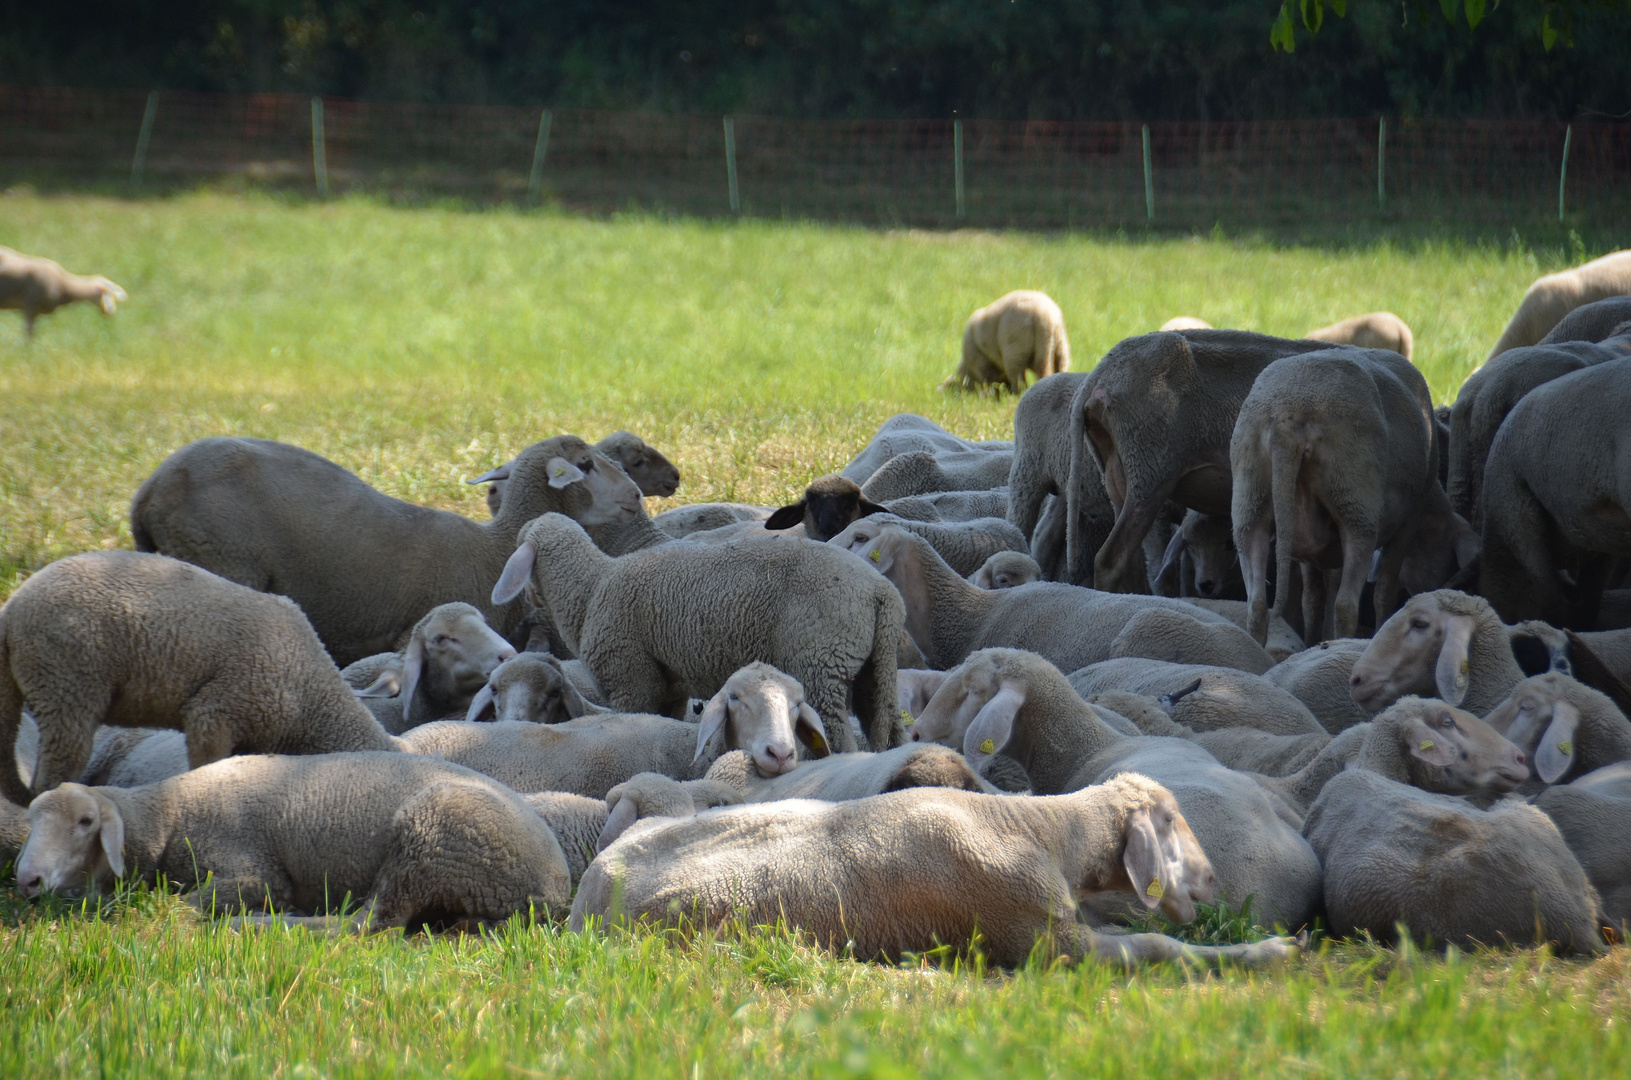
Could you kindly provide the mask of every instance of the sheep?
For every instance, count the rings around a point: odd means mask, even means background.
[[[677,781],[660,773],[641,773],[612,788],[602,800],[556,791],[523,794],[520,799],[544,821],[559,841],[572,883],[575,887],[594,858],[636,821],[657,817],[689,817],[700,810],[741,803],[741,796],[729,785],[710,780]]]
[[[1013,443],[998,440],[982,441],[969,441],[954,435],[925,417],[915,414],[904,413],[892,416],[883,422],[872,439],[839,474],[862,485],[884,464],[895,456],[909,452],[926,451],[935,454],[964,452],[974,450],[1013,450]]]
[[[1230,439],[1239,409],[1258,374],[1275,359],[1336,346],[1227,330],[1189,330],[1131,337],[1115,345],[1079,387],[1066,420],[1071,462],[1066,498],[1067,560],[1071,581],[1091,581],[1097,589],[1122,592],[1146,592],[1147,578],[1141,547],[1144,536],[1169,500],[1190,509],[1217,514],[1230,513]],[[1114,523],[1096,554],[1089,553],[1081,526],[1102,484],[1115,511]]]
[[[1279,359],[1263,369],[1241,406],[1229,449],[1233,480],[1231,517],[1251,607],[1251,633],[1259,643],[1266,641],[1269,608],[1267,576],[1271,545],[1277,561],[1275,611],[1284,617],[1288,609],[1294,559],[1301,564],[1304,633],[1315,639],[1326,616],[1324,570],[1341,568],[1334,608],[1335,637],[1357,636],[1360,594],[1374,565],[1376,625],[1392,613],[1400,586],[1413,594],[1440,587],[1475,559],[1480,546],[1477,534],[1451,507],[1436,478],[1436,449],[1430,394],[1422,374],[1400,355],[1389,350],[1347,348]]]
[[[1432,695],[1482,717],[1495,708],[1525,676],[1514,658],[1507,630],[1486,600],[1447,589],[1416,595],[1381,626],[1353,666],[1349,684],[1353,701],[1374,713],[1407,694]]]
[[[643,496],[671,497],[678,488],[680,477],[678,469],[661,453],[630,432],[620,430],[595,443],[595,450],[615,463],[636,485]],[[490,483],[485,499],[491,515],[496,517],[501,509],[509,469],[515,464],[513,460],[466,482],[470,484]]]
[[[101,891],[127,875],[149,882],[161,873],[203,911],[321,912],[349,897],[359,900],[358,911],[321,925],[378,929],[462,919],[496,921],[530,909],[564,908],[572,895],[568,869],[559,844],[543,820],[509,789],[468,769],[407,754],[365,753],[295,757],[263,755],[230,758],[149,786],[127,789],[66,784],[35,799],[29,810],[29,838],[18,861],[18,891],[27,898],[50,892]]]
[[[742,522],[765,521],[772,513],[772,509],[735,503],[703,503],[679,507],[660,513],[650,519],[654,525],[674,538],[683,538],[692,534]]]
[[[1459,946],[1551,942],[1563,951],[1596,954],[1605,950],[1599,934],[1599,897],[1555,826],[1538,808],[1509,798],[1483,811],[1454,796],[1429,793],[1362,768],[1342,771],[1326,782],[1306,817],[1305,832],[1324,865],[1324,901],[1330,928],[1339,935],[1366,931],[1383,940],[1392,940],[1401,923],[1413,935]]]
[[[12,862],[25,843],[28,833],[28,818],[26,809],[5,800],[0,800],[0,868]]]
[[[1594,630],[1605,580],[1614,560],[1631,554],[1631,535],[1624,526],[1631,504],[1631,435],[1623,419],[1631,413],[1631,356],[1595,364],[1532,389],[1511,411],[1492,442],[1484,473],[1483,557],[1478,588],[1505,620],[1540,618],[1555,625],[1581,630]],[[1631,252],[1626,252],[1626,267],[1631,269]]]
[[[867,959],[972,943],[977,930],[982,954],[999,966],[1023,965],[1038,946],[1072,960],[1094,958],[1127,967],[1155,961],[1261,964],[1299,955],[1302,941],[1277,938],[1252,944],[1217,947],[1190,946],[1156,934],[1102,935],[1079,921],[1078,899],[1106,891],[1128,892],[1182,922],[1214,894],[1212,869],[1169,792],[1142,776],[1125,774],[1101,785],[1054,797],[1017,799],[942,788],[916,788],[840,803],[796,800],[712,810],[680,821],[638,824],[604,852],[584,875],[567,925],[582,932],[592,919],[722,923],[736,916],[749,924],[783,921],[822,944]]]
[[[884,528],[891,525],[923,539],[956,574],[965,578],[976,573],[992,556],[1002,552],[1024,553],[1027,545],[1018,530],[1003,519],[993,518],[953,523],[929,523],[909,521],[892,515],[878,514],[856,522],[828,541],[845,550],[858,551],[877,537]]]
[[[118,303],[129,298],[119,285],[102,276],[81,276],[68,272],[59,264],[49,259],[24,255],[9,248],[0,247],[0,310],[17,310],[22,313],[26,335],[32,340],[37,316],[50,314],[62,306],[78,301],[95,302],[105,316],[114,316]]]
[[[885,503],[901,498],[946,492],[987,491],[1008,485],[1014,454],[1007,450],[971,450],[959,452],[936,454],[918,451],[898,455],[881,466],[862,486],[861,490],[868,499]]]
[[[129,788],[158,782],[189,770],[189,762],[184,732],[169,729],[103,727],[96,729],[90,757],[83,772],[74,778],[80,784],[96,787],[105,786]]]
[[[982,491],[945,491],[928,493],[891,500],[885,505],[888,512],[907,519],[937,522],[961,522],[990,517],[1007,518],[1009,502],[1007,487],[1000,487]]]
[[[1602,918],[1623,936],[1631,925],[1631,848],[1624,839],[1631,830],[1631,769],[1624,762],[1596,770],[1568,783],[1548,787],[1531,801],[1551,819],[1600,896]]]
[[[493,603],[502,605],[530,583],[549,609],[569,648],[587,664],[610,706],[625,711],[656,711],[683,705],[692,696],[712,695],[738,667],[756,660],[776,665],[800,683],[824,723],[826,749],[855,750],[848,722],[851,700],[872,748],[885,749],[905,741],[896,706],[895,673],[905,611],[895,590],[831,545],[769,539],[746,539],[721,547],[678,543],[612,559],[597,550],[576,521],[551,513],[529,523],[494,590]]]
[[[1408,325],[1392,312],[1381,311],[1352,317],[1304,334],[1306,339],[1371,349],[1384,349],[1400,354],[1407,360],[1411,359],[1413,348],[1413,335]]]
[[[1231,622],[1221,625],[1204,617],[1198,610],[1193,613],[1169,609],[1151,609],[1137,613],[1125,623],[1110,645],[1109,658],[1136,657],[1180,663],[1193,663],[1237,669],[1252,674],[1261,674],[1275,664],[1273,657],[1247,633]]]
[[[37,793],[80,775],[87,763],[98,724],[184,729],[189,763],[195,768],[236,752],[317,753],[348,750],[396,750],[396,744],[346,686],[299,607],[287,599],[256,592],[181,561],[134,551],[84,553],[57,561],[24,582],[0,610],[0,753],[12,755],[25,703],[39,727],[39,753],[32,786]],[[13,769],[0,769],[0,794],[24,806],[33,796]]]
[[[1578,307],[1563,318],[1536,344],[1547,345],[1578,341],[1598,342],[1620,334],[1622,325],[1631,321],[1631,295],[1611,297]]]
[[[1016,290],[973,312],[967,321],[962,340],[962,359],[956,372],[942,383],[941,390],[955,387],[967,390],[989,385],[1005,387],[1018,397],[1026,391],[1026,372],[1031,372],[1039,380],[1070,369],[1070,351],[1062,313],[1050,296],[1035,290]]]
[[[1121,735],[1105,723],[1054,666],[1034,653],[1011,649],[988,649],[974,655],[957,671],[949,675],[912,730],[913,741],[934,741],[960,748],[977,772],[993,754],[1011,756],[1025,768],[1038,795],[1074,791],[1128,770],[1143,773],[1170,789],[1204,847],[1216,858],[1222,892],[1237,903],[1253,895],[1266,919],[1295,927],[1312,917],[1317,906],[1320,884],[1319,863],[1299,833],[1295,812],[1251,778],[1226,768],[1202,748],[1184,739]]]
[[[1271,611],[1270,615],[1266,643],[1261,647],[1278,663],[1306,649],[1304,641],[1288,622]],[[1225,617],[1242,630],[1249,632],[1250,616],[1249,604],[1242,600],[1211,599],[1202,597],[1189,596],[1181,598],[1187,603]]]
[[[857,483],[836,473],[817,478],[808,485],[802,499],[774,511],[763,523],[766,530],[786,530],[802,524],[805,537],[825,542],[859,519],[873,514],[888,513],[888,508],[865,497]]]
[[[379,654],[348,666],[341,673],[385,729],[394,735],[420,724],[464,714],[495,668],[517,654],[516,648],[490,628],[477,608],[459,601],[434,607],[414,626],[403,652]]]
[[[1498,339],[1485,362],[1511,349],[1536,344],[1569,313],[1585,305],[1611,297],[1631,294],[1631,251],[1618,251],[1579,266],[1539,278],[1531,284],[1518,308]]]
[[[1111,691],[1124,691],[1151,697],[1171,697],[1171,719],[1198,732],[1248,726],[1269,734],[1296,737],[1326,733],[1314,715],[1294,696],[1260,676],[1233,669],[1135,658],[1105,660],[1071,672],[1068,676],[1071,686],[1085,698]]]
[[[1041,580],[1041,567],[1029,555],[1015,551],[1002,551],[991,555],[967,580],[978,588],[992,590],[1011,588]]]
[[[1350,692],[1353,666],[1371,645],[1371,639],[1339,639],[1324,642],[1288,657],[1263,673],[1262,678],[1300,701],[1327,732],[1334,735],[1371,718],[1371,712],[1356,702]],[[1400,695],[1395,694],[1386,701],[1378,703],[1377,708],[1382,708]]]
[[[1222,764],[1237,771],[1258,773],[1271,777],[1282,777],[1302,769],[1332,742],[1332,737],[1324,732],[1279,736],[1253,727],[1235,726],[1199,731],[1175,721],[1170,713],[1191,691],[1187,689],[1158,699],[1119,690],[1101,692],[1085,697],[1089,705],[1112,711],[1132,721],[1138,734],[1187,739],[1205,749]],[[1201,682],[1198,678],[1191,686],[1197,691]]]
[[[1092,582],[1086,571],[1074,576],[1064,563],[1065,501],[1071,480],[1070,414],[1073,400],[1087,374],[1065,373],[1040,380],[1019,400],[1014,413],[1014,454],[1010,471],[1008,519],[1027,537],[1047,580],[1086,585]],[[1115,514],[1100,476],[1083,477],[1084,489],[1074,504],[1082,519],[1078,524],[1081,542],[1096,551],[1111,528]]]
[[[1528,678],[1516,685],[1504,701],[1488,714],[1486,722],[1529,754],[1535,779],[1549,786],[1621,761],[1631,760],[1631,723],[1609,697],[1563,674],[1554,672]]]
[[[1120,596],[1058,583],[1041,582],[997,591],[981,590],[958,575],[926,540],[897,525],[885,525],[869,540],[853,548],[891,582],[904,600],[906,629],[932,668],[946,669],[955,666],[973,651],[992,646],[1034,649],[1063,668],[1073,670],[1106,658],[1117,635],[1132,616],[1154,607],[1193,612],[1198,610],[1177,600],[1145,596]],[[842,544],[870,523],[858,523],[830,543]],[[1201,612],[1201,621],[1233,629],[1227,619]]]
[[[299,604],[339,665],[395,648],[424,613],[439,604],[459,600],[473,604],[499,633],[508,637],[522,616],[518,605],[495,605],[489,597],[522,525],[545,511],[560,510],[593,525],[635,517],[641,508],[638,488],[608,459],[574,436],[560,436],[529,446],[507,469],[510,496],[493,521],[483,524],[449,512],[413,505],[382,494],[339,466],[299,447],[258,439],[227,437],[198,440],[174,452],[141,486],[132,502],[131,527],[136,549],[183,558],[251,589],[280,592]]]
[[[1159,327],[1159,332],[1168,332],[1186,330],[1213,329],[1212,324],[1198,317],[1181,315],[1170,318]]]
[[[552,724],[609,711],[584,693],[580,686],[566,673],[566,664],[547,654],[523,653],[499,665],[472,698],[464,719],[471,722],[483,721],[490,712],[495,720]]]
[[[876,753],[863,752],[836,754],[804,764],[792,772],[767,778],[754,771],[750,756],[738,750],[722,755],[708,771],[706,778],[729,786],[749,803],[794,799],[819,799],[832,802],[858,799],[913,787],[942,787],[997,794],[999,789],[979,777],[957,751],[933,744],[913,743]]]
[[[1174,566],[1179,569],[1180,596],[1220,600],[1224,599],[1243,600],[1247,597],[1229,518],[1225,515],[1203,514],[1189,509],[1184,514],[1165,550],[1154,579],[1164,578]]]

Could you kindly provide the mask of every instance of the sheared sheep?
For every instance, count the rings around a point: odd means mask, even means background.
[[[1062,313],[1056,303],[1042,291],[1016,290],[975,311],[966,323],[962,344],[962,358],[956,373],[946,379],[941,388],[973,389],[988,385],[1004,386],[1017,396],[1025,392],[1027,371],[1039,380],[1070,369],[1070,352]]]
[[[1400,354],[1407,360],[1411,359],[1413,347],[1413,335],[1408,325],[1392,312],[1381,311],[1352,317],[1307,333],[1303,336],[1308,339],[1369,349],[1384,349]]]
[[[376,655],[352,664],[340,673],[386,730],[396,735],[414,726],[464,714],[495,668],[516,655],[516,649],[489,626],[479,611],[471,605],[460,602],[434,607],[416,624],[403,651]]]
[[[26,335],[33,338],[37,316],[52,313],[60,307],[78,301],[95,302],[105,316],[115,315],[118,302],[129,299],[124,290],[106,277],[98,276],[85,277],[68,272],[59,264],[49,259],[24,255],[9,248],[0,247],[0,310],[18,310],[22,313]]]
[[[1568,314],[1581,306],[1611,297],[1631,294],[1631,251],[1618,251],[1579,266],[1539,278],[1531,284],[1517,310],[1503,331],[1485,362],[1510,349],[1536,344]]]

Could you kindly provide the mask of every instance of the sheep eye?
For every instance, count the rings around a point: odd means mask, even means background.
[[[82,818],[78,821],[79,826],[88,828],[94,824],[94,822],[92,818],[88,816]]]
[[[1412,630],[1425,630],[1429,628],[1429,623],[1423,619],[1413,619],[1410,625]]]

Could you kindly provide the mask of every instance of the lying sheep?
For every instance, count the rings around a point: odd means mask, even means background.
[[[1563,318],[1536,344],[1547,345],[1578,341],[1599,342],[1616,335],[1617,328],[1631,320],[1631,296],[1621,294],[1578,307]]]
[[[465,716],[466,721],[477,722],[491,718],[498,721],[555,724],[585,716],[608,712],[605,707],[587,697],[577,683],[568,675],[562,662],[547,654],[524,653],[499,665],[472,698]]]
[[[1509,349],[1536,344],[1570,312],[1584,305],[1611,297],[1631,294],[1631,251],[1618,251],[1573,268],[1539,278],[1531,284],[1518,308],[1495,344],[1485,363]]]
[[[1086,585],[1092,581],[1085,571],[1079,578],[1070,575],[1064,561],[1066,536],[1065,503],[1071,480],[1070,417],[1073,399],[1087,374],[1064,373],[1037,382],[1018,402],[1014,415],[1014,453],[1009,478],[1009,520],[1025,536],[1049,580]],[[1101,477],[1084,477],[1084,490],[1075,505],[1082,519],[1077,525],[1081,542],[1096,551],[1111,528],[1115,515]]]
[[[1135,657],[1179,663],[1192,663],[1236,669],[1252,674],[1261,674],[1274,665],[1274,658],[1247,633],[1232,623],[1222,625],[1207,619],[1198,611],[1194,613],[1168,609],[1151,609],[1137,613],[1126,622],[1111,644],[1108,658]]]
[[[950,453],[911,452],[896,456],[881,466],[861,487],[867,499],[885,503],[898,499],[944,492],[988,491],[1008,484],[1013,456],[1011,451],[972,450]]]
[[[590,798],[565,792],[549,791],[522,795],[522,801],[546,823],[561,845],[572,884],[576,886],[590,863],[636,821],[657,817],[686,818],[701,810],[741,803],[741,797],[731,786],[711,780],[677,781],[662,774],[641,773],[612,788],[604,798]]]
[[[1278,663],[1305,650],[1306,646],[1302,638],[1288,621],[1270,612],[1267,639],[1262,648]],[[1227,618],[1243,631],[1249,631],[1250,621],[1250,606],[1244,600],[1213,599],[1191,596],[1182,598],[1188,603]]]
[[[862,485],[886,462],[901,454],[923,451],[933,454],[956,453],[978,450],[1013,450],[1013,443],[998,440],[970,441],[954,435],[925,417],[915,414],[904,413],[891,416],[882,423],[873,437],[839,474]]]
[[[927,541],[896,525],[887,525],[854,550],[891,582],[905,601],[905,626],[931,667],[947,670],[976,650],[994,646],[1033,649],[1070,671],[1107,658],[1112,644],[1129,619],[1143,611],[1163,607],[1188,612],[1198,611],[1181,601],[1151,596],[1120,596],[1063,584],[1042,582],[996,591],[980,590],[958,575]],[[1233,630],[1227,619],[1202,612],[1200,620]],[[868,523],[859,523],[830,543],[841,544]]]
[[[1109,691],[1124,691],[1155,698],[1171,698],[1171,719],[1198,732],[1248,726],[1273,735],[1298,736],[1325,734],[1321,724],[1299,700],[1264,678],[1234,669],[1132,658],[1106,660],[1074,671],[1067,676],[1073,688],[1085,698]]]
[[[1335,734],[1370,719],[1371,712],[1357,703],[1351,693],[1353,667],[1372,644],[1371,639],[1338,639],[1320,643],[1281,661],[1262,675],[1265,680],[1288,693],[1305,706],[1327,732]],[[1378,711],[1401,695],[1390,691],[1378,697]],[[1410,692],[1433,693],[1419,688]]]
[[[566,906],[572,887],[561,847],[542,819],[511,790],[467,769],[410,755],[374,753],[235,757],[135,790],[68,784],[40,796],[29,808],[30,837],[18,861],[18,891],[28,898],[44,892],[106,891],[115,879],[131,876],[150,883],[161,873],[203,911],[326,912],[346,898],[356,898],[359,909],[338,919],[340,925],[378,929],[464,919],[498,921],[517,913]]]
[[[708,771],[706,778],[728,786],[749,803],[794,799],[818,799],[831,802],[852,800],[914,787],[945,787],[974,792],[999,793],[996,787],[980,778],[959,753],[943,746],[915,743],[876,753],[862,752],[836,754],[800,765],[795,771],[767,778],[754,768],[751,756],[738,750],[721,756]]]
[[[379,654],[348,666],[341,674],[387,731],[396,734],[421,724],[464,714],[495,668],[516,655],[516,648],[490,628],[476,607],[460,602],[440,605],[425,614],[410,633],[406,648],[400,652]]]
[[[904,742],[896,704],[895,669],[904,616],[898,593],[836,547],[799,541],[745,540],[719,547],[678,543],[612,559],[598,551],[575,521],[552,513],[529,524],[494,590],[493,603],[504,604],[530,583],[550,610],[570,649],[587,664],[610,706],[625,711],[662,711],[683,707],[691,696],[712,696],[739,667],[757,660],[776,665],[801,684],[824,724],[826,749],[855,750],[847,718],[853,707],[873,748],[884,749]]]
[[[89,760],[83,772],[74,779],[81,784],[94,787],[102,786],[128,788],[151,784],[187,772],[190,766],[184,732],[170,729],[103,727],[96,730]]]
[[[1369,349],[1384,349],[1400,354],[1407,360],[1411,359],[1413,348],[1413,335],[1408,325],[1392,312],[1381,311],[1352,317],[1307,333],[1303,336],[1308,339]]]
[[[1588,773],[1571,782],[1548,787],[1531,801],[1553,822],[1600,896],[1602,918],[1623,936],[1631,924],[1631,846],[1624,842],[1631,829],[1631,770],[1624,762]]]
[[[878,514],[856,522],[828,541],[845,550],[858,552],[877,537],[885,527],[891,525],[923,539],[955,573],[965,578],[976,573],[993,556],[1002,552],[1025,553],[1026,543],[1018,530],[1003,519],[992,518],[952,523],[929,523],[908,521],[889,514]]]
[[[662,454],[631,433],[620,430],[595,443],[595,450],[618,465],[637,487],[642,495],[665,497],[673,495],[678,488],[680,477],[678,469]],[[471,484],[490,483],[485,499],[491,513],[495,518],[500,512],[509,473],[516,462],[512,461],[465,482]]]
[[[529,446],[508,468],[509,496],[497,517],[484,525],[454,513],[417,506],[382,494],[342,467],[298,447],[255,438],[207,438],[178,449],[143,483],[132,502],[131,527],[136,549],[183,558],[249,588],[280,592],[300,605],[337,664],[343,665],[400,646],[402,639],[427,611],[441,603],[462,601],[473,604],[499,633],[508,636],[521,619],[519,606],[495,605],[489,596],[523,524],[544,512],[558,510],[589,523],[610,523],[639,513],[640,492],[611,461],[574,436],[561,436]]]
[[[1324,902],[1331,930],[1339,935],[1366,931],[1383,940],[1392,940],[1401,923],[1414,936],[1462,946],[1549,942],[1566,952],[1596,954],[1605,950],[1599,934],[1599,897],[1553,823],[1536,807],[1508,798],[1485,812],[1456,797],[1425,792],[1362,768],[1340,772],[1329,780],[1308,812],[1305,831],[1324,864]]]
[[[39,793],[82,774],[98,724],[185,730],[189,764],[195,768],[238,752],[313,753],[350,750],[395,750],[396,745],[344,683],[300,609],[287,599],[255,592],[176,559],[125,551],[91,552],[59,560],[25,581],[0,610],[0,754],[11,756],[25,704],[39,726],[39,754],[32,787]],[[21,806],[33,797],[12,768],[0,769],[0,793]]]
[[[773,513],[772,509],[735,503],[703,503],[679,507],[657,514],[651,520],[656,527],[675,538],[683,538],[692,534],[743,522],[764,521]]]
[[[1005,387],[1018,396],[1026,391],[1026,372],[1034,374],[1038,380],[1070,369],[1070,351],[1061,310],[1049,296],[1036,290],[1016,290],[975,311],[966,323],[962,344],[962,357],[957,371],[942,384],[941,390],[955,387],[967,390],[989,385]]]
[[[1334,637],[1356,637],[1360,594],[1374,565],[1376,625],[1393,612],[1400,587],[1413,594],[1440,587],[1475,559],[1481,542],[1466,521],[1454,513],[1436,477],[1437,452],[1430,395],[1424,377],[1401,355],[1387,350],[1348,348],[1280,359],[1264,368],[1241,405],[1229,450],[1233,479],[1231,516],[1251,607],[1251,632],[1260,644],[1266,640],[1268,620],[1268,566],[1272,547],[1277,568],[1274,610],[1283,617],[1287,614],[1294,560],[1301,565],[1303,624],[1306,637],[1318,639],[1326,616],[1326,570],[1341,570],[1334,606]]]
[[[1006,486],[982,491],[947,491],[927,493],[891,500],[885,505],[888,512],[904,518],[929,522],[964,522],[987,517],[1006,518],[1008,511],[1008,492]]]
[[[1351,698],[1363,708],[1375,713],[1406,694],[1432,695],[1477,715],[1488,715],[1525,676],[1512,654],[1508,631],[1487,600],[1443,588],[1413,597],[1380,627],[1353,666],[1349,682]]]
[[[1073,960],[1094,958],[1126,966],[1159,961],[1258,964],[1298,955],[1301,943],[1279,938],[1253,944],[1218,947],[1193,946],[1156,934],[1101,935],[1078,920],[1078,898],[1108,891],[1130,893],[1176,920],[1188,922],[1213,894],[1212,869],[1169,792],[1146,778],[1127,773],[1105,784],[1050,798],[1015,799],[940,788],[917,788],[841,803],[795,800],[710,811],[685,820],[637,825],[603,853],[583,876],[568,925],[581,932],[591,919],[719,924],[736,917],[749,925],[781,921],[825,946],[868,959],[973,943],[976,932],[984,955],[999,966],[1023,965],[1038,946]]]
[[[863,496],[860,485],[838,474],[830,474],[811,481],[800,501],[778,508],[763,522],[767,530],[787,530],[803,524],[803,536],[824,542],[837,535],[854,522],[869,515],[889,512],[888,508]]]
[[[104,276],[85,277],[71,273],[52,260],[24,255],[9,248],[0,247],[0,310],[17,310],[22,313],[26,335],[31,339],[34,334],[37,316],[52,313],[60,307],[78,301],[95,302],[105,316],[115,315],[118,302],[129,299],[124,290]]]
[[[1528,678],[1516,685],[1506,699],[1486,716],[1488,723],[1529,754],[1535,779],[1544,784],[1554,784],[1631,758],[1631,723],[1607,696],[1559,672]]]
[[[1002,551],[991,555],[968,579],[970,583],[981,589],[992,590],[1011,588],[1041,580],[1041,567],[1030,556],[1018,551]]]
[[[1118,690],[1096,693],[1085,698],[1090,705],[1112,710],[1133,722],[1139,734],[1186,739],[1202,747],[1222,764],[1234,770],[1279,777],[1297,772],[1318,756],[1332,741],[1332,737],[1324,732],[1290,735],[1272,734],[1255,727],[1235,726],[1200,731],[1175,721],[1171,714],[1185,697],[1199,689],[1200,682],[1199,678],[1190,687],[1176,694],[1155,698]]]
[[[1295,927],[1310,919],[1318,908],[1320,864],[1298,831],[1300,823],[1292,809],[1251,778],[1226,768],[1202,748],[1184,739],[1121,735],[1105,723],[1053,666],[1037,654],[1011,649],[988,649],[973,656],[957,671],[950,674],[912,730],[913,741],[934,741],[960,748],[977,771],[995,754],[1012,757],[1024,767],[1039,795],[1074,791],[1130,770],[1143,773],[1169,788],[1203,845],[1216,858],[1221,892],[1238,903],[1253,895],[1265,919]]]

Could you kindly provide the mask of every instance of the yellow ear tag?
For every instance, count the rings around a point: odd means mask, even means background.
[[[994,753],[995,747],[994,741],[988,738],[982,741],[979,748],[982,753],[989,754]]]
[[[875,549],[869,553],[869,559],[876,563],[881,561],[881,552]]]
[[[566,470],[562,467],[557,466],[552,475],[557,478],[558,478],[564,475]]]
[[[1572,741],[1562,741],[1557,744],[1558,751],[1566,755],[1572,753]]]
[[[1152,879],[1145,890],[1146,895],[1152,898],[1159,899],[1164,896],[1164,889],[1158,879]]]
[[[1423,740],[1420,745],[1419,749],[1423,752],[1429,751],[1433,749],[1435,744],[1432,740]]]
[[[812,749],[817,750],[825,750],[827,747],[825,740],[821,735],[812,732],[810,738],[810,744]]]
[[[903,709],[899,713],[904,726],[911,727],[915,722],[915,718],[907,710]]]

